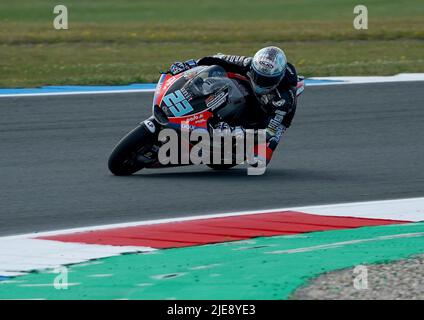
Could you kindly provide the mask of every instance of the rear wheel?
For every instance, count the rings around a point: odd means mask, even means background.
[[[214,170],[227,170],[237,165],[238,164],[207,164],[208,167]]]
[[[232,159],[231,163],[226,163],[225,158],[225,151],[221,144],[221,146],[220,150],[221,150],[220,160],[215,163],[215,158],[216,154],[212,153],[214,152],[214,150],[212,146],[211,153],[211,157],[212,163],[207,164],[208,167],[214,170],[227,170],[238,165],[242,163],[243,162],[238,161],[236,154],[237,150],[237,145],[235,140],[233,140],[232,150],[232,154],[231,155]],[[211,145],[213,145],[213,142],[211,142]],[[222,144],[222,139],[221,142]]]
[[[144,168],[145,164],[139,158],[150,151],[152,147],[152,134],[142,125],[140,125],[127,134],[114,148],[109,158],[108,163],[109,170],[115,175],[122,176],[130,175]]]

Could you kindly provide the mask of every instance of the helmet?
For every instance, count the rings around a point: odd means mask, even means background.
[[[283,50],[274,46],[266,47],[258,51],[253,57],[250,69],[248,73],[248,77],[251,83],[252,87],[256,94],[265,94],[276,88],[285,74],[287,66],[287,60]]]

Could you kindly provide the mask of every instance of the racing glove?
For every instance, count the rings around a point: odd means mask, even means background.
[[[193,59],[191,59],[184,62],[176,62],[171,65],[169,71],[168,69],[168,73],[171,73],[172,75],[176,75],[180,73],[195,67],[197,66],[197,62]]]
[[[225,122],[219,122],[214,125],[210,125],[210,132],[214,135],[211,142],[213,147],[212,151],[215,155],[214,156],[214,160],[216,153],[223,160],[228,159],[232,159],[232,161],[243,162],[243,159],[239,158],[240,155],[235,154],[239,142],[243,143],[245,136],[245,130],[240,126],[232,126]],[[228,152],[228,145],[223,147],[221,137],[224,137],[224,143],[228,142],[225,137],[231,136],[231,154],[226,153],[224,152]],[[243,157],[243,153],[241,153],[241,157]],[[244,148],[241,149],[243,152]]]
[[[212,126],[211,127],[212,131],[214,131],[218,133],[226,134],[230,134],[236,137],[244,138],[245,130],[240,126],[230,126],[228,123],[224,122],[218,122],[216,125]]]

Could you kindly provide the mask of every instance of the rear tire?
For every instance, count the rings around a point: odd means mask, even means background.
[[[207,164],[208,167],[214,170],[227,170],[237,165],[238,164]]]
[[[127,134],[125,137],[120,140],[113,150],[108,161],[108,168],[114,175],[121,176],[125,176],[130,175],[144,168],[144,164],[136,159],[137,154],[143,149],[143,147],[147,148],[151,147],[152,139],[152,134],[142,125],[140,125]]]

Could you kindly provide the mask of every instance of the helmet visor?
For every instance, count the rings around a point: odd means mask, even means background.
[[[261,89],[264,91],[269,91],[275,88],[279,83],[283,77],[284,73],[278,75],[272,76],[267,75],[269,76],[262,75],[256,71],[252,71],[254,72],[250,72],[250,78],[255,88]]]

